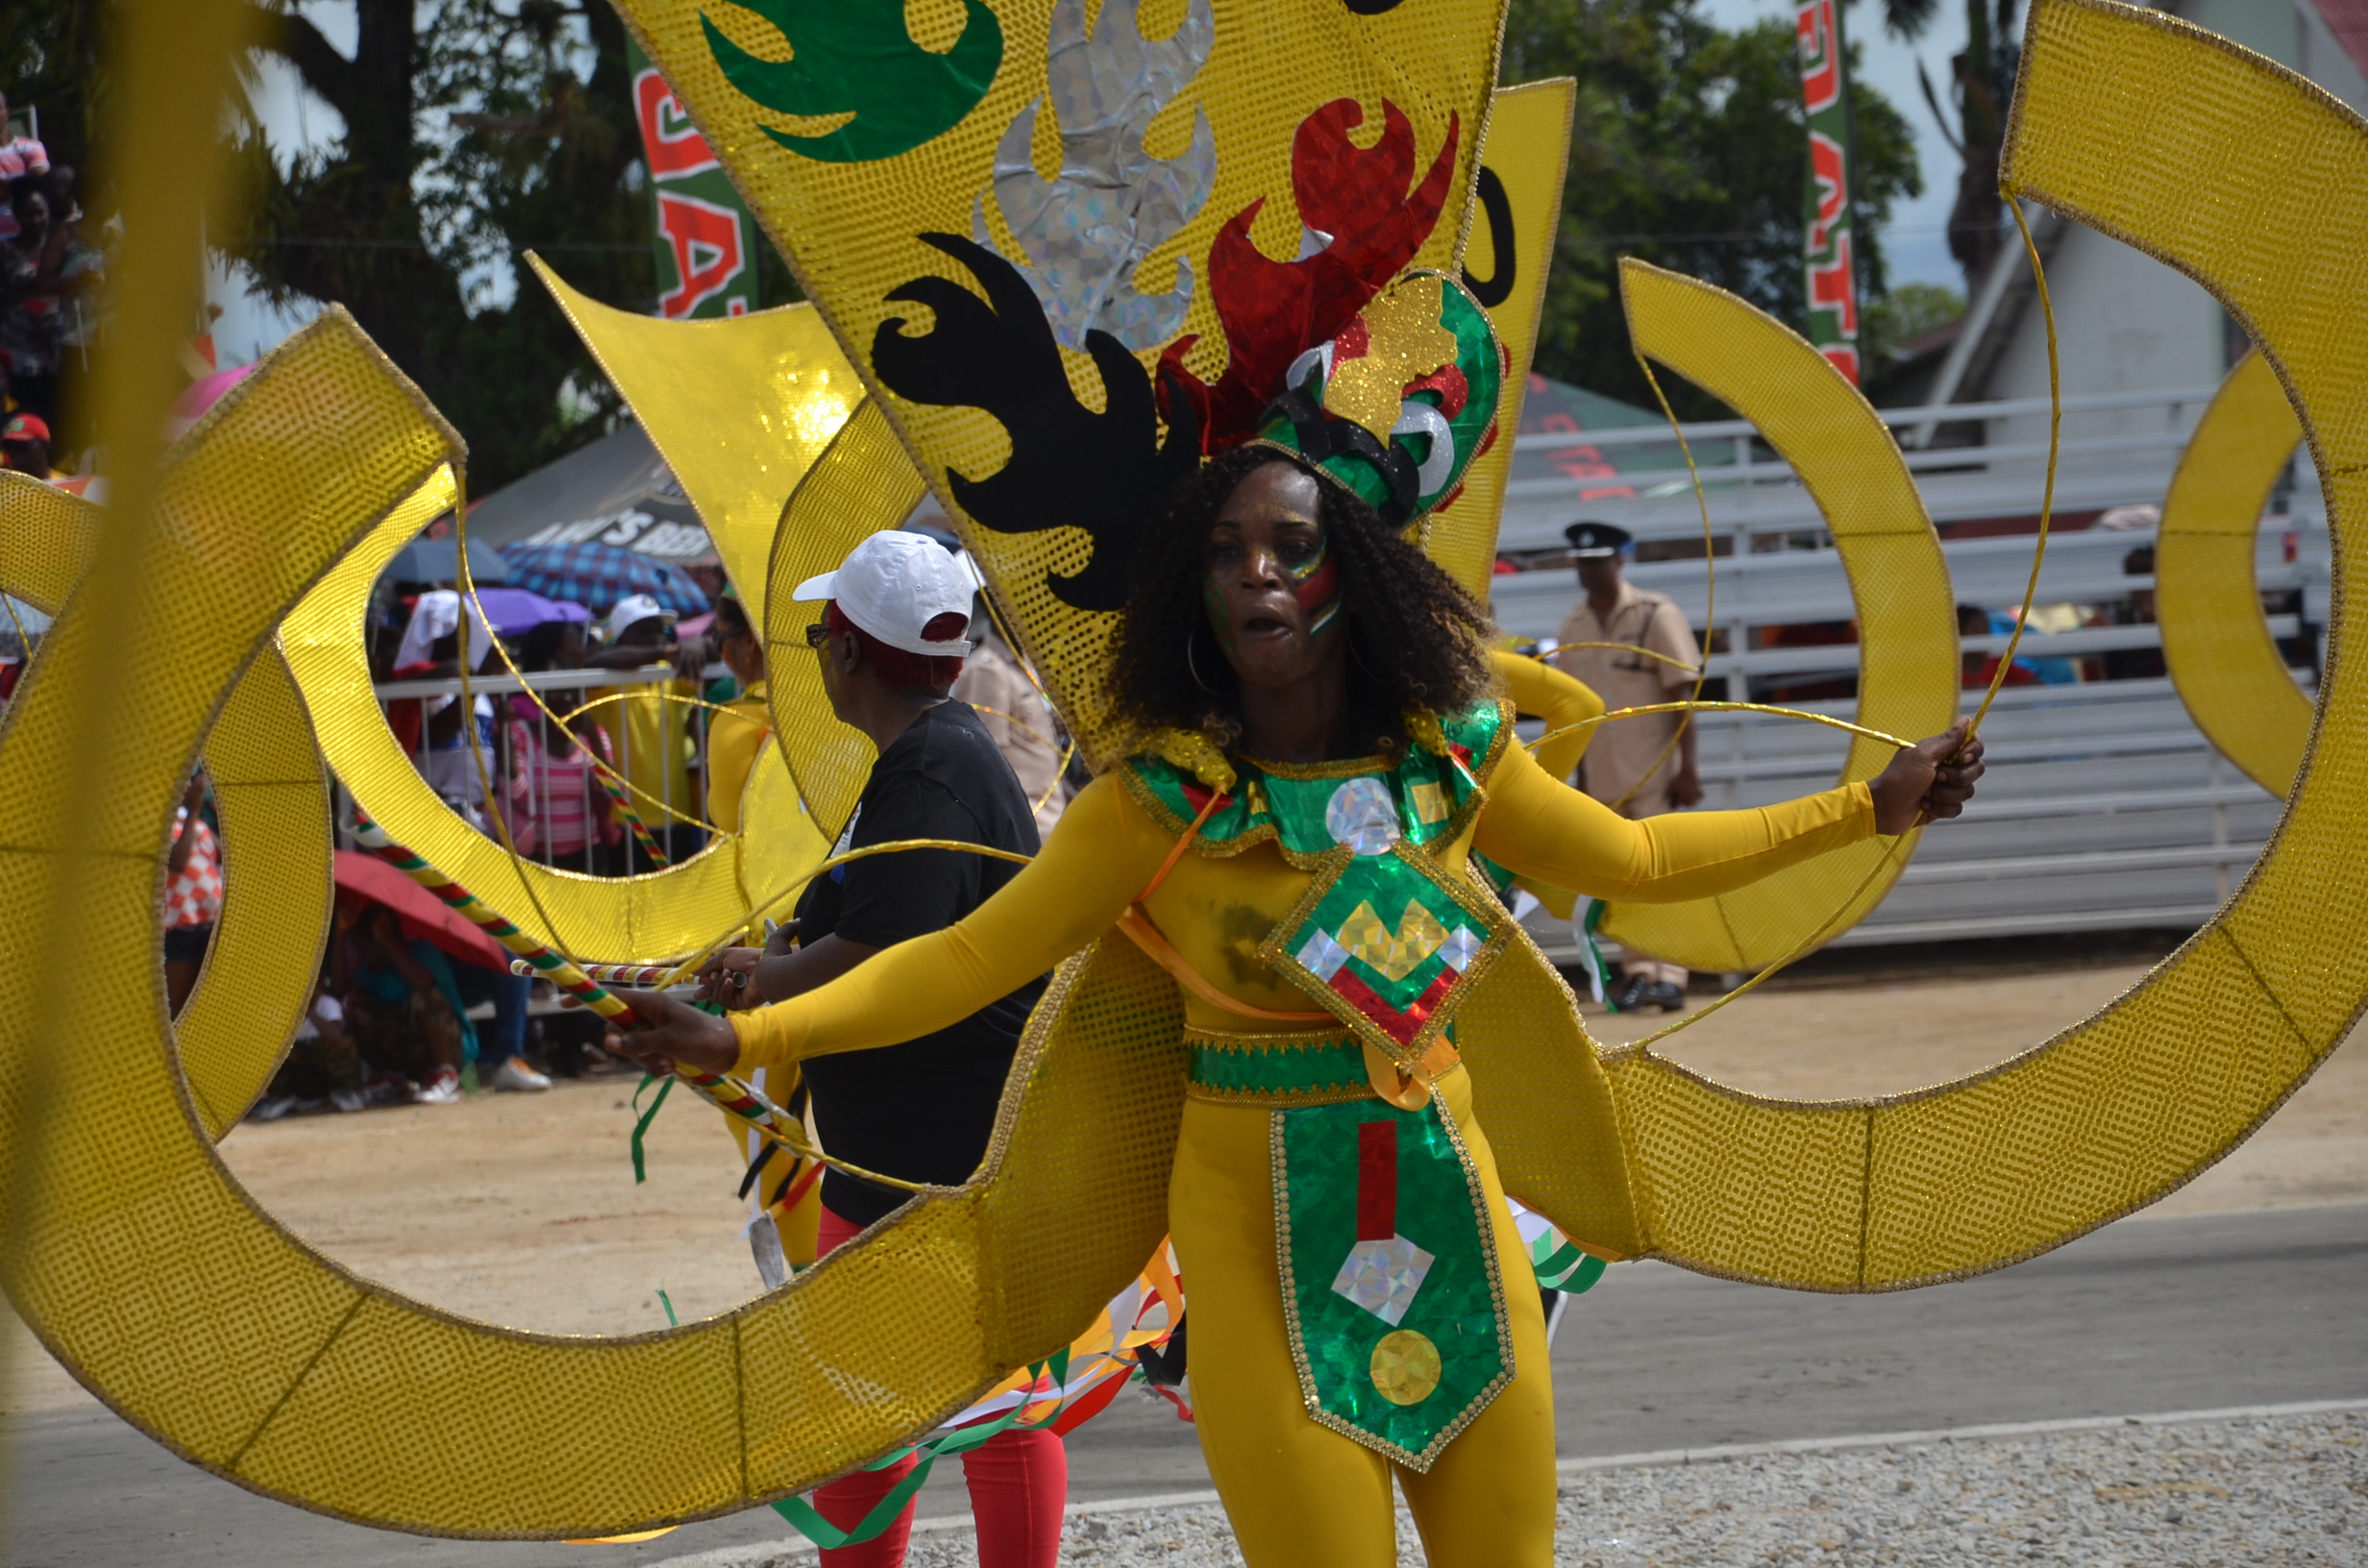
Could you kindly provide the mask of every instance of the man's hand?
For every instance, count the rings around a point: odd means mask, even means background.
[[[767,956],[784,956],[796,950],[800,944],[801,919],[794,918],[786,921],[776,924],[768,936],[763,951]]]
[[[759,1005],[763,998],[752,986],[753,974],[764,950],[759,948],[735,946],[718,950],[698,972],[700,999],[734,1010]]]
[[[672,1071],[676,1064],[709,1073],[728,1072],[738,1059],[737,1038],[728,1021],[702,1012],[661,992],[627,992],[618,993],[646,1026],[640,1030],[611,1028],[603,1045],[610,1053],[630,1058],[654,1074]]]
[[[1948,731],[1900,750],[1869,786],[1875,804],[1877,831],[1887,836],[1903,833],[1926,821],[1956,818],[1975,793],[1975,783],[1986,772],[1981,737],[1967,735],[1969,721],[1961,720]]]
[[[1696,769],[1690,764],[1680,769],[1671,778],[1666,791],[1668,804],[1672,810],[1682,810],[1697,804],[1704,798],[1706,793]]]

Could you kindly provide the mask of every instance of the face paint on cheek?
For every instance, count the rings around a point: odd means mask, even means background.
[[[1233,620],[1229,606],[1213,574],[1204,576],[1202,591],[1204,614],[1221,649],[1230,655],[1236,649]]]
[[[1337,564],[1329,554],[1328,548],[1320,547],[1318,554],[1302,567],[1292,571],[1295,598],[1307,619],[1310,640],[1323,635],[1339,625],[1340,593]]]

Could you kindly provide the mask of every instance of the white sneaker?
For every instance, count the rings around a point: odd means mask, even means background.
[[[540,1092],[552,1088],[551,1078],[532,1068],[522,1057],[514,1055],[504,1059],[493,1074],[492,1087],[496,1091],[516,1092]]]
[[[427,1084],[415,1090],[412,1097],[414,1103],[425,1105],[448,1105],[459,1103],[463,1096],[458,1073],[451,1067],[440,1067],[433,1072]]]
[[[270,1096],[257,1103],[248,1114],[248,1119],[264,1122],[282,1119],[297,1109],[299,1104],[298,1096],[293,1095]]]
[[[336,1090],[329,1097],[332,1110],[339,1114],[354,1114],[366,1110],[370,1102],[365,1092],[358,1090]]]

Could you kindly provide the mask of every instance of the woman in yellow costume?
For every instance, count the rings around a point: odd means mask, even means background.
[[[1134,755],[1079,793],[1036,861],[964,921],[885,950],[833,983],[787,1002],[720,1020],[657,998],[634,998],[653,1029],[627,1041],[648,1060],[739,1071],[911,1039],[1003,994],[1119,925],[1183,984],[1192,1076],[1170,1187],[1169,1222],[1191,1299],[1194,1406],[1208,1464],[1250,1568],[1391,1564],[1394,1472],[1438,1568],[1551,1564],[1556,1500],[1552,1406],[1542,1310],[1452,1038],[1455,1008],[1509,939],[1511,920],[1470,864],[1480,856],[1531,881],[1622,900],[1696,898],[1734,888],[1820,852],[1959,812],[1983,771],[1980,743],[1956,730],[1902,751],[1881,776],[1769,808],[1626,820],[1548,775],[1517,742],[1484,648],[1489,617],[1410,541],[1406,530],[1449,496],[1491,432],[1502,359],[1482,309],[1452,279],[1411,272],[1381,292],[1344,331],[1303,355],[1253,438],[1213,457],[1172,496],[1138,544],[1111,693],[1141,737]]]

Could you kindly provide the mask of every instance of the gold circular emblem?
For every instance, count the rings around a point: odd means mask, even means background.
[[[1396,1405],[1411,1406],[1423,1401],[1437,1388],[1443,1374],[1442,1359],[1434,1343],[1420,1332],[1400,1329],[1385,1335],[1376,1345],[1370,1360],[1370,1377],[1379,1393]]]

